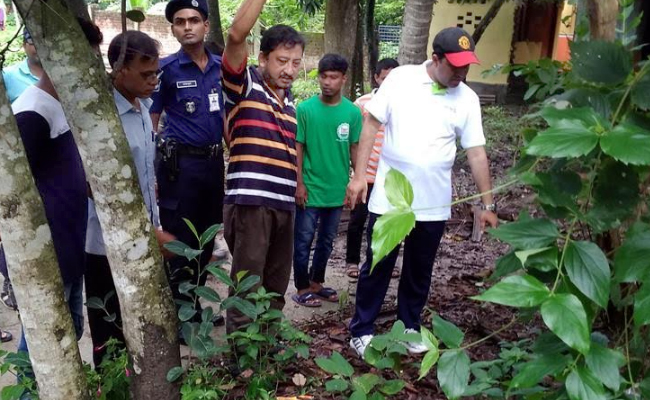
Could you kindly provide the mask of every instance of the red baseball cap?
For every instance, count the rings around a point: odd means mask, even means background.
[[[433,43],[433,51],[435,54],[442,55],[448,60],[450,64],[456,67],[463,67],[472,64],[481,64],[475,53],[475,44],[471,35],[461,28],[457,27],[450,27],[442,30],[435,36]]]

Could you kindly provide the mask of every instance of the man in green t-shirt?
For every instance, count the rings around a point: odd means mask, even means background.
[[[310,307],[317,307],[321,305],[320,300],[338,302],[337,292],[333,289],[323,286],[326,267],[337,231],[348,182],[350,161],[356,159],[355,155],[362,125],[362,116],[360,110],[350,101],[342,96],[341,91],[347,77],[348,62],[342,56],[335,54],[327,54],[320,60],[318,69],[321,94],[298,104],[297,111],[298,129],[296,141],[298,167],[296,197],[297,210],[295,219],[294,240],[294,280],[298,293],[292,297],[296,303]],[[309,258],[311,246],[318,227],[318,237],[310,269]]]

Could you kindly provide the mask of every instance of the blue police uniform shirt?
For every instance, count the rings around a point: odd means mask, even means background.
[[[158,87],[152,96],[153,104],[151,108],[151,113],[160,113],[164,110],[167,115],[166,123],[162,134],[165,139],[174,139],[181,143],[198,147],[202,147],[221,143],[223,128],[223,118],[224,102],[221,87],[221,57],[208,52],[208,62],[203,72],[192,60],[188,54],[182,49],[176,53],[161,60],[159,75],[160,81]]]
[[[20,95],[23,91],[37,82],[38,82],[38,78],[32,74],[29,68],[27,59],[12,65],[2,71],[8,98],[12,104]]]

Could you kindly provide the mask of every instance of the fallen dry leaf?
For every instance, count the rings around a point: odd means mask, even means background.
[[[303,374],[299,373],[296,373],[292,378],[293,383],[297,386],[301,387],[305,385],[306,383],[306,378]]]

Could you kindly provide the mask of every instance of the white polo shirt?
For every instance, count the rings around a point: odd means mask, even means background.
[[[377,214],[384,214],[393,208],[387,199],[384,186],[387,172],[392,168],[401,171],[412,184],[414,193],[413,207],[417,221],[440,221],[449,219],[451,215],[451,171],[455,158],[457,137],[463,149],[485,145],[485,138],[483,133],[479,98],[473,90],[462,82],[458,87],[447,89],[447,94],[432,94],[432,80],[425,69],[431,60],[419,65],[402,66],[392,70],[375,95],[364,107],[385,126],[385,141],[379,162],[376,180],[368,206],[370,211]]]

